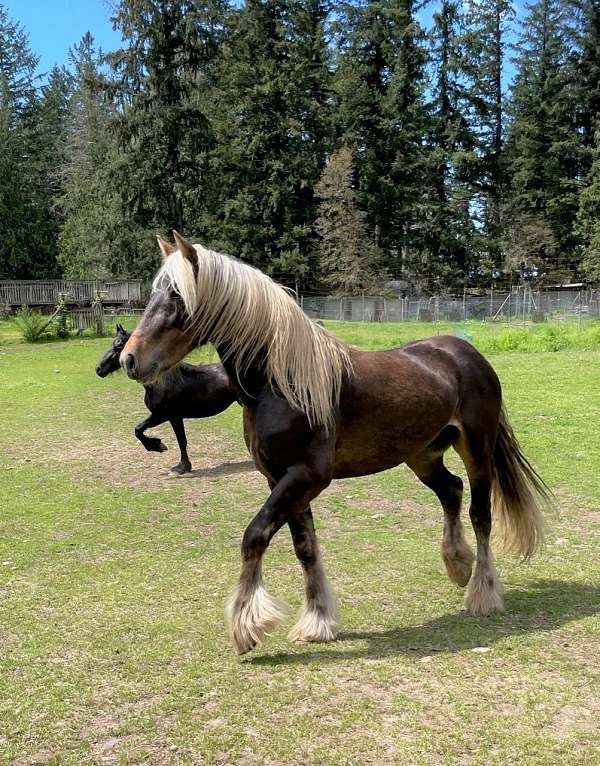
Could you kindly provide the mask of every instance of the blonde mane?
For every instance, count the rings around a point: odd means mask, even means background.
[[[234,358],[237,372],[243,373],[255,362],[261,350],[265,350],[265,371],[270,385],[278,389],[289,404],[305,413],[311,425],[321,424],[330,427],[333,421],[333,409],[339,401],[343,375],[351,372],[351,363],[347,347],[333,336],[308,318],[287,291],[262,272],[234,258],[194,245],[198,261],[198,274],[196,278],[190,261],[178,250],[166,258],[153,283],[153,290],[173,289],[181,296],[193,331],[203,338],[210,332],[209,342],[227,350],[228,355]]]

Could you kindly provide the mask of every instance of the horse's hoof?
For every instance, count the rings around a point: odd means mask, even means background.
[[[191,472],[191,464],[180,464],[182,463],[176,465],[171,468],[169,473],[174,476],[180,476],[185,474]]]
[[[159,442],[158,446],[158,450],[159,452],[163,452],[168,451],[168,447],[164,444],[165,443]]]

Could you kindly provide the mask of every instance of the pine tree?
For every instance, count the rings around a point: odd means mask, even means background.
[[[585,185],[580,195],[577,217],[577,232],[581,238],[583,254],[581,267],[584,273],[588,279],[597,282],[600,278],[600,131],[597,130],[595,136],[595,145],[592,151],[592,161],[590,170],[585,180]]]
[[[336,292],[343,294],[359,294],[363,292],[378,292],[383,282],[383,272],[381,268],[381,254],[367,230],[365,214],[358,209],[356,192],[353,188],[354,169],[351,149],[343,147],[332,155],[315,190],[320,199],[319,214],[316,225],[320,236],[320,260],[323,282]]]
[[[355,155],[358,198],[370,229],[375,233],[376,243],[384,253],[385,261],[394,276],[405,276],[415,267],[426,236],[428,209],[426,186],[428,173],[424,142],[427,126],[427,116],[424,100],[424,53],[421,46],[422,33],[415,17],[413,0],[380,0],[359,5],[346,5],[338,25],[338,63],[335,86],[337,98],[336,120],[341,141],[352,147]]]
[[[68,135],[65,144],[60,190],[55,199],[63,220],[60,237],[59,258],[65,276],[71,278],[101,278],[123,275],[123,259],[124,240],[128,233],[128,223],[122,212],[119,195],[114,191],[110,170],[117,161],[115,140],[109,129],[116,110],[102,89],[99,70],[103,54],[95,48],[92,36],[89,32],[70,50],[70,59],[74,72],[74,88],[69,105]]]
[[[57,226],[51,208],[51,194],[53,186],[53,168],[61,140],[63,100],[66,82],[61,71],[54,71],[39,97],[35,87],[35,71],[38,60],[30,49],[27,36],[21,26],[11,21],[5,9],[0,4],[0,178],[0,217],[2,224],[0,235],[0,275],[10,278],[46,278],[58,275],[57,254]]]
[[[511,254],[520,251],[519,234],[525,227],[534,234],[539,231],[538,242],[532,234],[527,258],[518,258],[530,275],[552,281],[568,278],[575,271],[578,255],[574,225],[578,202],[578,180],[581,164],[581,139],[574,123],[577,110],[574,102],[576,92],[572,50],[567,37],[564,6],[561,0],[539,0],[529,5],[518,48],[517,73],[512,92],[512,117],[507,148],[507,171],[511,181],[506,200],[508,239],[508,265],[519,268]]]
[[[479,193],[475,207],[484,238],[483,261],[478,265],[484,279],[498,274],[501,268],[501,201],[505,182],[503,161],[505,104],[502,79],[509,27],[515,16],[511,0],[470,0],[465,18],[466,29],[463,35],[463,61],[468,90],[467,96],[470,108],[470,123],[475,138],[478,163],[474,170],[473,182]]]
[[[314,191],[330,144],[328,51],[326,37],[327,7],[321,0],[248,0],[235,16],[232,36],[225,46],[219,69],[213,117],[216,142],[211,158],[212,204],[211,227],[216,244],[292,283],[296,283],[315,269],[310,260],[314,249],[314,221],[316,214]]]
[[[577,55],[575,78],[576,78],[577,124],[583,135],[583,141],[585,149],[584,162],[585,172],[589,171],[592,159],[591,154],[593,147],[597,116],[600,112],[600,0],[571,0],[568,7],[569,13],[569,24],[572,43]]]
[[[112,89],[121,111],[114,124],[120,151],[113,169],[115,186],[119,191],[129,226],[128,242],[123,244],[123,260],[120,271],[149,276],[154,269],[156,259],[155,232],[174,228],[196,237],[201,229],[200,216],[204,206],[207,153],[213,140],[207,117],[208,102],[213,66],[226,31],[227,7],[225,0],[187,0],[175,3],[168,0],[121,0],[112,21],[120,30],[127,45],[109,56],[113,71]]]
[[[462,33],[463,22],[458,4],[452,0],[442,0],[440,10],[434,14],[430,54],[434,60],[433,95],[430,140],[433,175],[431,182],[431,211],[428,236],[426,241],[428,253],[429,285],[435,289],[472,282],[479,266],[476,256],[479,248],[471,214],[475,191],[474,177],[477,173],[476,138],[470,124],[470,95],[467,89]]]
[[[327,30],[330,3],[326,0],[294,0],[288,3],[285,21],[288,45],[285,101],[289,124],[287,151],[290,157],[288,171],[292,177],[293,195],[290,219],[291,228],[285,232],[279,243],[280,255],[273,261],[273,267],[294,279],[297,288],[300,279],[306,280],[317,269],[314,263],[315,243],[315,223],[317,207],[314,191],[332,146],[331,74]]]

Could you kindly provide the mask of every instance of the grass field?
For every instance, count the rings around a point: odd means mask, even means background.
[[[341,603],[342,629],[339,640],[329,645],[291,646],[285,639],[294,617],[255,652],[241,659],[230,650],[222,616],[227,596],[238,576],[241,532],[267,496],[265,481],[253,471],[243,444],[237,406],[214,419],[187,424],[194,475],[174,480],[166,472],[179,458],[169,427],[156,429],[171,449],[165,454],[147,454],[133,438],[133,425],[145,415],[141,388],[119,375],[100,381],[93,366],[109,341],[91,339],[23,346],[13,324],[0,322],[0,763],[27,766],[35,764],[266,765],[380,765],[548,766],[599,765],[600,663],[600,348],[529,352],[493,351],[489,356],[500,375],[513,425],[526,451],[557,494],[559,509],[548,521],[547,547],[527,566],[500,555],[497,565],[506,589],[506,614],[476,620],[462,612],[462,592],[446,578],[438,551],[441,534],[441,512],[434,497],[405,468],[333,485],[313,504],[326,566]],[[282,529],[268,552],[264,571],[269,590],[300,608],[303,582],[287,533]],[[432,325],[355,325],[331,324],[343,338],[364,347],[388,346],[432,332]],[[488,330],[473,326],[465,330],[480,343]]]

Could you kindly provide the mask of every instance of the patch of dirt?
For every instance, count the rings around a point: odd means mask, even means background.
[[[13,761],[12,766],[41,766],[47,763],[52,759],[60,755],[60,753],[51,752],[47,750],[43,750],[30,755],[20,757]]]
[[[164,453],[148,452],[136,440],[126,441],[107,434],[101,441],[90,438],[84,440],[78,439],[76,445],[50,447],[42,457],[36,455],[36,461],[66,463],[72,471],[78,471],[82,480],[99,481],[113,486],[153,490],[166,488],[173,482],[184,482],[188,484],[205,481],[215,482],[229,475],[254,475],[264,483],[264,479],[257,473],[248,453],[239,449],[224,436],[211,434],[202,434],[202,453],[191,447],[190,452],[193,468],[192,472],[179,476],[170,473],[171,467],[179,462],[179,452],[177,446]]]
[[[110,712],[102,710],[80,729],[78,740],[89,743],[89,756],[82,763],[91,764],[111,764],[115,763],[144,764],[159,766],[176,763],[177,747],[170,739],[170,734],[176,723],[175,716],[155,712],[162,698],[156,695],[143,695],[138,699],[120,706],[118,710],[111,708]],[[157,730],[155,734],[151,734],[142,728],[142,722],[136,723],[136,717],[153,720]]]
[[[597,698],[590,698],[586,706],[566,705],[560,709],[551,722],[549,729],[554,735],[563,740],[570,739],[577,739],[583,735],[597,735],[600,718],[600,703]]]

